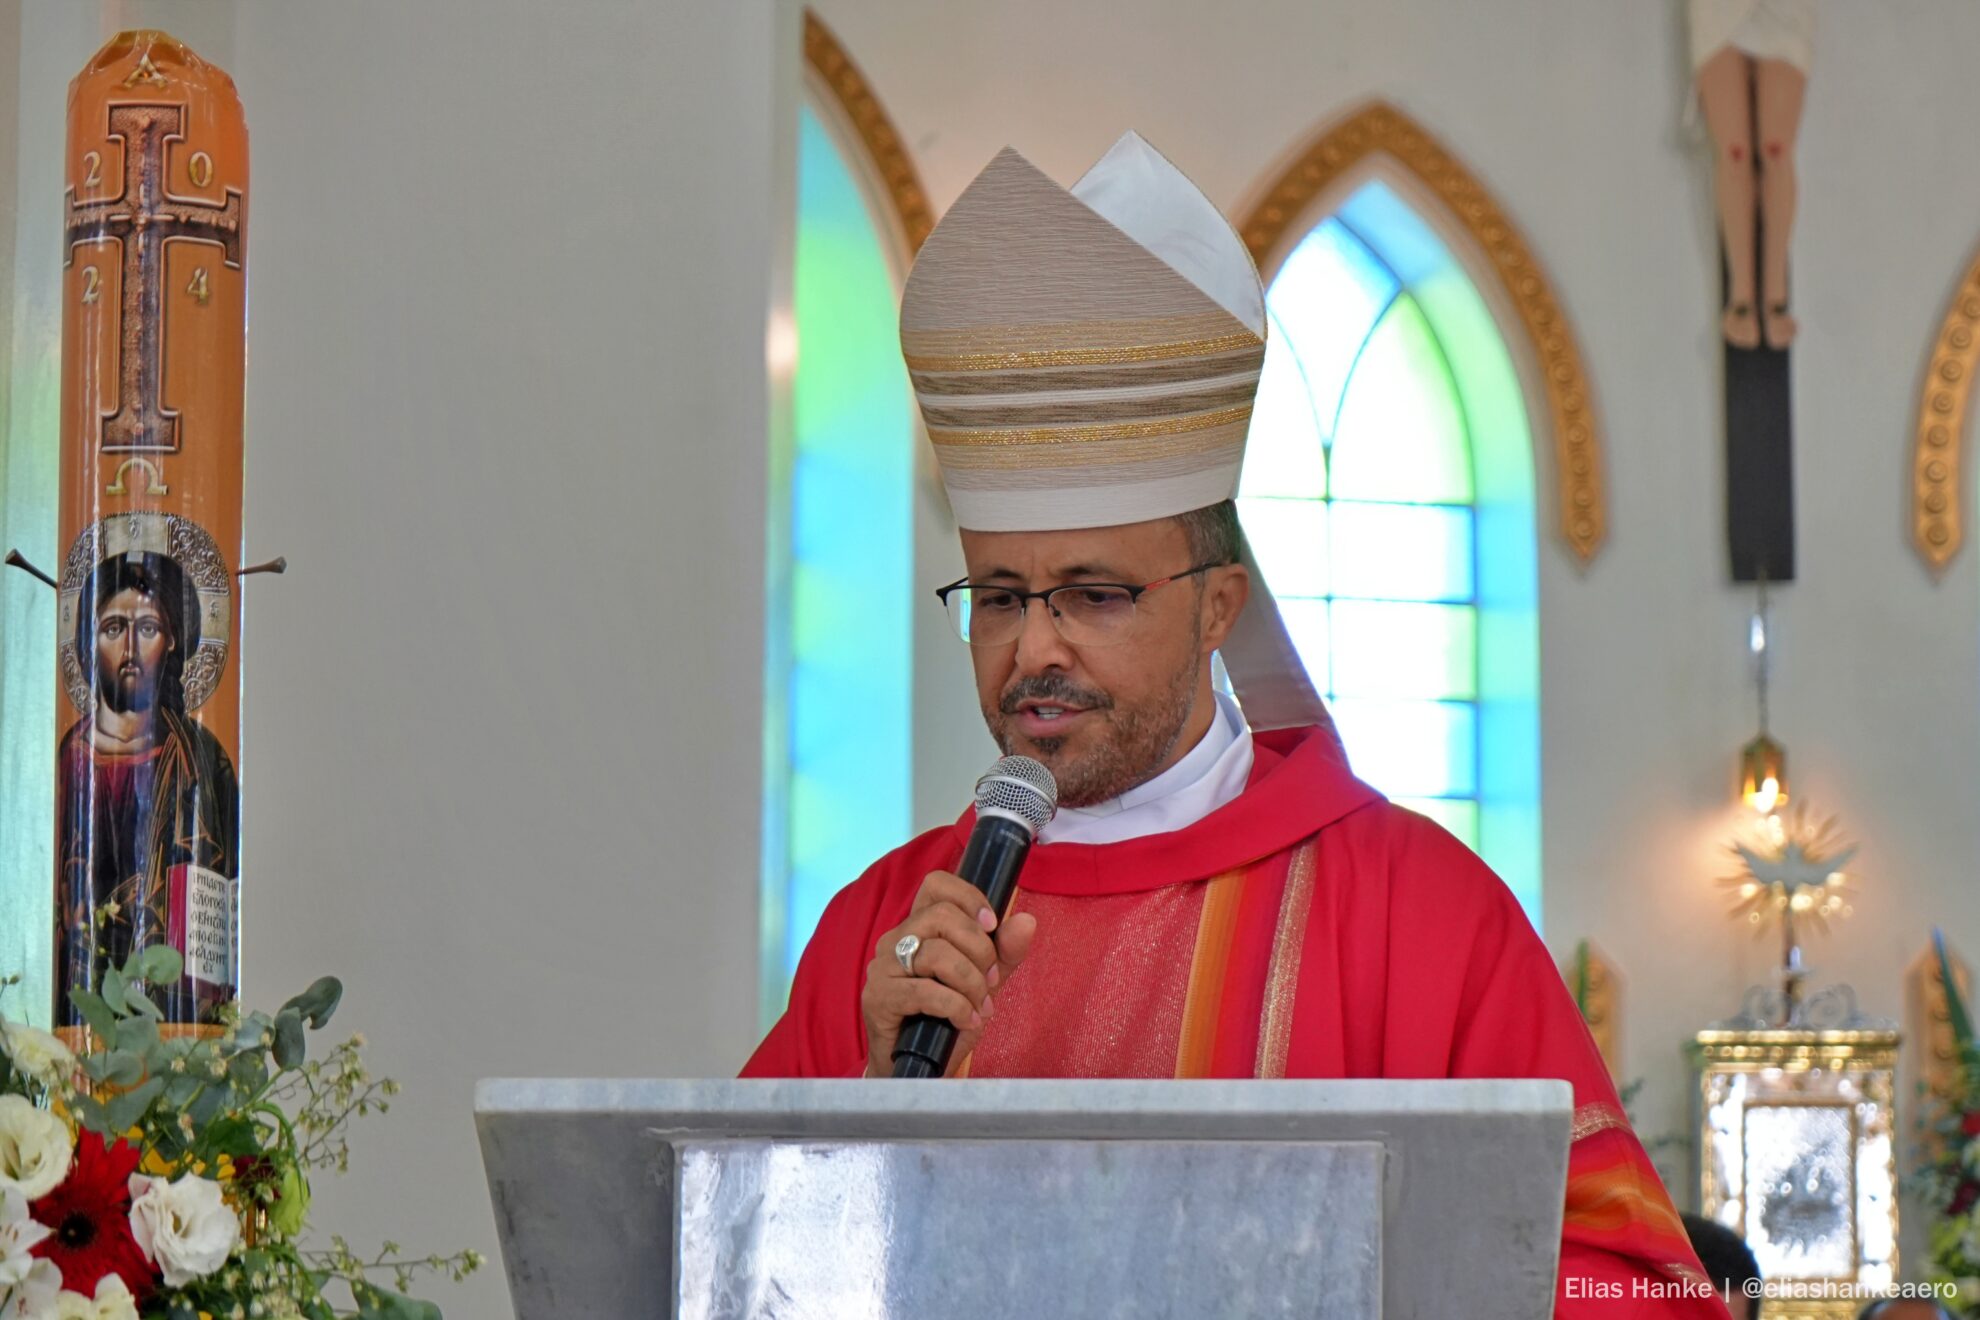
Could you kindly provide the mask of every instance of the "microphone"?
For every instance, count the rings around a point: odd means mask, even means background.
[[[1033,758],[1013,755],[1001,758],[976,782],[977,818],[956,874],[983,892],[1000,925],[1017,888],[1018,875],[1036,835],[1056,811],[1057,786],[1048,768]],[[895,1078],[944,1077],[960,1033],[949,1020],[926,1015],[914,1015],[904,1020],[892,1054]]]

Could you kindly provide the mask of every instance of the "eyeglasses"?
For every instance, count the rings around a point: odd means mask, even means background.
[[[1023,591],[1008,587],[970,584],[966,578],[936,590],[957,635],[971,646],[986,647],[1009,644],[1019,636],[1029,601],[1043,600],[1060,635],[1072,645],[1105,646],[1125,642],[1131,633],[1137,600],[1145,593],[1223,565],[1208,562],[1146,584],[1073,583],[1041,591]]]

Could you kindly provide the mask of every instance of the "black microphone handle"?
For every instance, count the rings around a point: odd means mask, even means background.
[[[1032,843],[1031,831],[1021,823],[999,816],[982,816],[974,826],[956,874],[982,891],[1001,925],[1017,887],[1018,876]],[[953,1022],[928,1015],[914,1015],[905,1020],[893,1050],[894,1077],[944,1077],[959,1034]]]

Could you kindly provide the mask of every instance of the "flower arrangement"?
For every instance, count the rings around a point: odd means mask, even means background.
[[[1980,1304],[1980,1045],[1976,1044],[1971,1016],[1961,997],[1941,933],[1935,929],[1933,939],[1959,1066],[1935,1117],[1924,1125],[1934,1157],[1915,1174],[1912,1188],[1937,1214],[1927,1233],[1932,1278],[1957,1285],[1963,1306]]]
[[[397,1084],[370,1076],[361,1060],[362,1037],[355,1037],[310,1060],[306,1034],[327,1025],[343,994],[336,978],[322,978],[271,1015],[228,1008],[219,1035],[161,1034],[161,1016],[149,990],[177,983],[183,960],[170,947],[152,946],[105,974],[97,993],[77,992],[71,1000],[88,1025],[90,1047],[78,1056],[59,1038],[0,1015],[0,1320],[439,1320],[439,1308],[405,1294],[420,1272],[463,1278],[483,1263],[476,1252],[406,1259],[392,1243],[372,1259],[359,1258],[337,1237],[328,1250],[305,1249],[312,1171],[347,1168],[346,1127],[354,1117],[386,1111]],[[0,995],[20,978],[0,978]]]

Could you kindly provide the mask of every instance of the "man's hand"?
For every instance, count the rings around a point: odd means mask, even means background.
[[[867,1033],[869,1078],[892,1076],[894,1044],[906,1017],[923,1013],[952,1022],[960,1034],[947,1071],[952,1076],[973,1049],[985,1022],[995,1013],[992,997],[1024,958],[1037,925],[1031,914],[1013,914],[1000,931],[983,893],[953,873],[933,872],[926,877],[906,921],[882,937],[867,972],[861,1003]],[[898,941],[912,933],[922,941],[913,959],[915,976],[909,977],[894,952]]]

